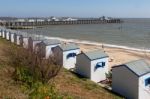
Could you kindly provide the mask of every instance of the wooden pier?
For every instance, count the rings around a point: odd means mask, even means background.
[[[9,28],[13,28],[22,27],[20,28],[24,27],[26,28],[30,27],[31,28],[33,26],[37,26],[52,25],[67,25],[82,24],[100,24],[115,23],[119,23],[123,22],[119,19],[104,20],[94,19],[92,20],[83,20],[69,21],[50,21],[36,22],[38,21],[34,22],[19,22],[15,21],[9,22],[0,22],[0,26],[4,26]]]

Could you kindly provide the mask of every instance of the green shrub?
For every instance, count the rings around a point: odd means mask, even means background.
[[[14,74],[14,78],[18,83],[18,81],[28,85],[29,88],[31,88],[34,82],[34,79],[32,74],[29,70],[28,68],[22,67],[17,67]]]
[[[35,83],[33,87],[33,91],[29,94],[29,98],[32,99],[63,99],[63,97],[59,95],[56,91],[54,86],[52,85],[45,84],[39,83]]]

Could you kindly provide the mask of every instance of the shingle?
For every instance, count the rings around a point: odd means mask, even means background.
[[[85,55],[91,60],[100,59],[101,58],[108,57],[108,55],[103,51],[99,50],[95,50],[95,51],[86,52]]]
[[[75,49],[79,49],[79,47],[75,44],[61,44],[60,47],[63,51],[74,50]]]
[[[53,45],[62,43],[58,40],[46,39],[48,40],[44,40],[43,43],[47,45]]]
[[[150,72],[150,66],[145,60],[141,59],[139,60],[134,61],[124,64],[124,65],[135,73],[136,75],[141,76],[145,74]]]

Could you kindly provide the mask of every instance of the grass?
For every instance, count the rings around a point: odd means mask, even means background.
[[[124,99],[120,97],[105,89],[104,89],[95,83],[87,79],[80,77],[73,73],[66,71],[68,70],[62,69],[59,74],[59,75],[56,76],[53,80],[54,84],[55,83],[57,90],[59,90],[59,91],[62,95],[71,96],[74,98],[72,99]]]
[[[61,70],[57,76],[50,80],[48,86],[46,85],[44,85],[44,89],[46,86],[46,88],[50,86],[55,86],[55,90],[57,90],[59,95],[63,97],[63,99],[122,99],[122,97],[118,96],[107,90],[102,88],[96,84],[89,80],[81,77],[75,74],[64,69],[61,69]],[[0,39],[0,90],[0,99],[27,99],[29,98],[29,94],[32,89],[27,89],[24,85],[16,83],[13,78],[12,75],[14,71],[14,69],[11,65],[10,67],[10,61],[9,56],[6,52],[5,50],[11,48],[15,49],[16,45],[12,44],[4,39]],[[38,92],[35,92],[34,95],[36,96]],[[41,87],[39,87],[40,89],[41,91]],[[38,87],[37,90],[39,90]],[[39,99],[41,99],[40,97]]]
[[[17,83],[13,80],[12,75],[14,71],[14,68],[9,65],[10,62],[8,54],[7,56],[6,53],[4,53],[6,49],[11,47],[15,45],[10,44],[10,43],[3,39],[0,39],[0,99],[27,99],[28,97],[28,95],[24,94],[20,88],[20,86],[16,84]]]

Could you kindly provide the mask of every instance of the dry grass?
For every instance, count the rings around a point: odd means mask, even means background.
[[[14,79],[13,81],[12,75],[14,71],[14,68],[10,66],[9,65],[9,61],[10,61],[8,56],[6,54],[4,50],[5,50],[10,47],[12,47],[12,45],[10,45],[10,43],[2,39],[0,39],[0,99],[27,99],[27,95],[23,94],[21,90],[19,85],[16,85]]]

